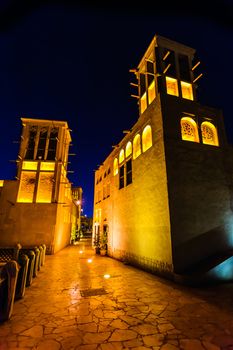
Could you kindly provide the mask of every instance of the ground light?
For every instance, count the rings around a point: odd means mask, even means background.
[[[105,279],[109,279],[111,276],[109,274],[105,274],[104,277]]]
[[[84,251],[80,250],[79,253],[82,254],[83,252]]]
[[[92,263],[92,259],[88,259],[87,261],[88,263]]]

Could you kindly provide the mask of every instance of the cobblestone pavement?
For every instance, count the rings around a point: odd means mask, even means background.
[[[66,350],[119,350],[123,349],[136,350],[152,349],[157,350],[173,350],[177,349],[190,350],[233,350],[233,284],[201,288],[192,288],[179,285],[124,264],[111,258],[95,255],[88,242],[84,241],[75,246],[67,247],[55,255],[46,257],[45,264],[31,286],[27,288],[24,298],[15,302],[12,316],[10,320],[0,325],[0,350],[11,349]]]

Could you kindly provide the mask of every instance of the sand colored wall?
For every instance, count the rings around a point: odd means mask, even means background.
[[[232,168],[231,152],[227,144],[222,116],[220,111],[211,108],[205,107],[193,102],[176,103],[176,99],[168,96],[163,100],[163,107],[165,138],[165,146],[168,180],[169,202],[171,221],[171,236],[173,248],[174,267],[177,272],[181,272],[189,267],[206,258],[216,253],[233,248],[233,235],[232,230],[233,218],[231,206],[231,192],[230,188]],[[212,119],[217,128],[220,146],[218,147],[195,142],[183,141],[181,137],[180,119],[183,112],[190,113],[198,117],[199,124],[203,121],[205,117]]]
[[[54,237],[54,249],[53,253],[55,253],[60,250],[64,248],[66,246],[70,244],[71,236],[71,228],[72,230],[71,217],[70,206],[64,206],[62,204],[58,205],[57,204],[56,221]],[[69,204],[72,205],[72,202]]]
[[[159,101],[159,97],[156,103],[152,103],[143,115],[134,126],[131,132],[120,143],[118,148],[110,155],[96,174],[96,180],[100,175],[109,165],[113,166],[113,161],[115,157],[119,155],[121,148],[126,146],[128,140],[132,141],[137,132],[142,133],[144,127],[149,123],[152,128],[153,146],[134,160],[132,160],[132,165],[133,183],[119,190],[119,174],[113,177],[113,169],[111,172],[111,192],[110,197],[96,204],[94,210],[94,216],[97,210],[101,210],[101,216],[100,229],[104,223],[109,225],[109,254],[119,259],[126,259],[151,270],[155,270],[159,272],[165,272],[172,271],[172,260],[170,236],[170,224],[168,202],[167,184],[163,140],[162,121]],[[96,186],[95,193],[103,186],[101,183]]]
[[[70,223],[63,223],[64,213],[64,208],[57,204],[53,203],[17,203],[16,200],[18,188],[18,181],[4,181],[4,185],[1,191],[0,200],[0,246],[10,246],[19,243],[23,246],[38,245],[44,243],[47,247],[47,253],[54,253],[63,248],[69,243],[70,235]]]

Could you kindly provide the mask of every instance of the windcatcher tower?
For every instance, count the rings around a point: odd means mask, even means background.
[[[173,267],[175,273],[188,273],[208,264],[208,269],[218,261],[223,261],[226,256],[230,256],[233,242],[232,235],[231,184],[230,174],[231,170],[231,150],[227,143],[222,112],[214,108],[200,105],[198,101],[198,86],[202,73],[200,69],[201,65],[194,49],[160,36],[156,35],[153,39],[135,72],[138,83],[138,98],[140,118],[153,118],[153,114],[158,105],[161,110],[161,123],[166,169],[169,209]]]
[[[18,171],[17,176],[20,182],[18,191],[17,202],[30,203],[58,203],[64,201],[63,195],[69,183],[67,177],[68,152],[71,139],[70,133],[67,122],[21,118],[23,128],[21,138],[21,142],[17,164],[18,164]]]
[[[72,226],[77,221],[71,194],[71,184],[67,177],[67,169],[69,145],[71,140],[70,131],[67,122],[63,121],[56,121],[39,119],[21,118],[22,124],[22,130],[20,146],[17,162],[17,181],[5,181],[0,198],[1,215],[0,226],[0,244],[10,246],[19,242],[22,246],[33,246],[42,244],[46,244],[46,251],[51,254],[55,253],[70,243]]]
[[[197,101],[197,87],[202,75],[201,66],[194,49],[163,37],[155,35],[136,69],[130,70],[136,79],[131,85],[136,89],[132,96],[137,98],[139,107],[139,118],[95,173],[94,225],[93,234],[95,243],[104,231],[108,233],[108,254],[119,259],[125,260],[154,272],[172,276],[197,273],[197,267],[218,279],[222,273],[216,272],[216,266],[230,256],[233,247],[232,224],[231,195],[232,181],[230,176],[232,172],[231,149],[227,143],[222,115],[221,111],[211,107],[203,106]],[[226,278],[233,278],[232,274]]]

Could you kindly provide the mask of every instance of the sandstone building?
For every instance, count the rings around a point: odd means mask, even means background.
[[[77,220],[76,215],[75,203],[72,198],[71,185],[67,177],[67,169],[69,145],[71,141],[70,131],[67,122],[37,119],[21,118],[22,124],[22,130],[20,146],[17,162],[17,180],[9,180],[1,181],[0,194],[0,246],[11,246],[19,243],[23,246],[46,244],[47,252],[51,254],[55,253],[70,243],[72,229],[75,230]]]
[[[208,260],[208,273],[213,276],[233,278],[232,272],[226,276],[226,263],[231,263],[231,251],[233,247],[232,192],[232,147],[227,143],[222,112],[212,107],[202,106],[197,100],[197,83],[202,74],[198,70],[201,64],[196,58],[194,49],[160,36],[155,35],[134,73],[137,80],[135,84],[139,107],[139,117],[136,123],[109,155],[95,173],[95,186],[93,224],[93,242],[97,243],[105,232],[108,236],[108,254],[116,259],[125,260],[154,272],[169,276],[188,273],[198,266],[204,266]]]

